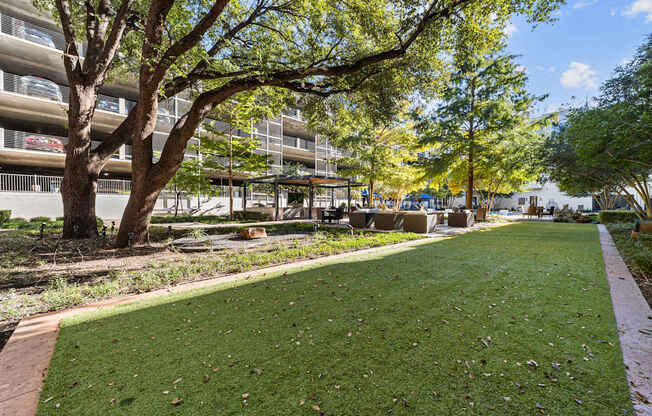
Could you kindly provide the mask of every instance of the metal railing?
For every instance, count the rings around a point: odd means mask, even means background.
[[[59,193],[63,178],[59,176],[31,175],[21,174],[0,173],[0,192],[29,192],[52,193]],[[129,194],[131,190],[131,181],[114,179],[99,179],[97,186],[97,194]]]

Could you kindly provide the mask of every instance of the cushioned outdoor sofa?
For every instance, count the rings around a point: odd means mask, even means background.
[[[392,230],[401,229],[403,222],[404,212],[400,211],[400,212],[389,210],[383,210],[375,213],[374,218],[375,228],[379,230]]]
[[[373,225],[374,221],[374,214],[379,210],[371,209],[361,209],[354,211],[349,214],[349,223],[352,227],[357,228],[369,228]]]
[[[448,225],[452,227],[471,227],[474,223],[474,215],[472,211],[464,211],[456,213],[448,213]]]
[[[421,233],[424,234],[432,232],[436,230],[438,224],[443,223],[443,213],[436,212],[414,211],[409,212],[405,212],[403,216],[403,230],[407,232]]]

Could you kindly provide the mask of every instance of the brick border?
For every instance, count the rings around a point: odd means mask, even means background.
[[[599,225],[600,240],[607,277],[609,283],[614,312],[617,324],[620,343],[635,412],[639,415],[652,416],[652,312],[649,306],[619,253],[607,228],[603,224]]]

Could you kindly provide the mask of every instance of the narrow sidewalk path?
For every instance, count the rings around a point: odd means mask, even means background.
[[[83,312],[89,312],[117,305],[180,292],[248,279],[258,276],[318,265],[344,258],[399,250],[425,244],[455,235],[488,228],[509,225],[509,223],[482,223],[470,228],[463,228],[430,234],[427,238],[386,246],[377,247],[264,268],[223,277],[182,284],[141,294],[109,299],[96,303],[67,310],[34,316],[21,321],[0,354],[0,416],[34,416],[37,410],[43,381],[47,375],[50,360],[53,354],[58,335],[59,325],[62,319]]]
[[[600,241],[616,319],[621,347],[634,408],[638,415],[652,416],[652,312],[649,306],[619,253],[605,225],[599,225]]]

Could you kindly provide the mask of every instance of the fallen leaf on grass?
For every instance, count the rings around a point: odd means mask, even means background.
[[[263,372],[263,370],[256,368],[255,367],[252,371],[252,373],[255,373],[257,375],[261,375]]]
[[[176,406],[180,404],[181,404],[182,401],[183,400],[178,397],[175,397],[171,402],[172,405]]]
[[[319,406],[317,405],[312,405],[311,408],[316,411],[320,411],[321,410]]]
[[[172,384],[176,384],[182,381],[182,378],[177,378],[179,379],[174,380]]]
[[[242,399],[246,399],[244,400],[248,399],[249,395],[248,393],[244,393],[243,395],[242,393]]]
[[[207,383],[210,379],[210,377],[207,373],[203,378],[203,383]]]

